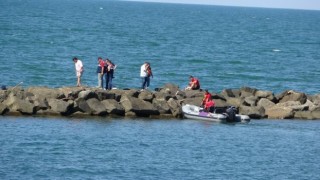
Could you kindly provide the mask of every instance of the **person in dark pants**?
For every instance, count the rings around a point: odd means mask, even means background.
[[[116,69],[116,65],[112,63],[112,61],[108,59],[106,61],[106,74],[105,72],[106,76],[106,85],[105,89],[110,89],[108,90],[112,89],[112,81],[114,77],[114,70]]]

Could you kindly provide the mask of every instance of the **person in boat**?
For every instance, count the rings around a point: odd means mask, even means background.
[[[200,83],[198,79],[192,76],[190,76],[189,79],[190,79],[189,84],[186,89],[187,90],[196,90],[200,89]]]
[[[206,103],[206,102],[210,100],[211,98],[212,100],[212,96],[210,92],[208,92],[208,89],[205,89],[204,97],[202,101],[202,108]]]
[[[103,88],[103,79],[105,68],[105,64],[104,60],[100,57],[98,57],[98,65],[97,69],[98,79],[98,84],[97,88]]]
[[[117,66],[113,63],[112,62],[112,61],[107,58],[105,62],[106,74],[106,85],[105,89],[110,89],[108,90],[112,89],[112,80],[114,77],[114,70],[115,70]]]
[[[204,106],[204,110],[207,112],[214,112],[215,104],[215,103],[211,97],[208,101],[207,100]]]

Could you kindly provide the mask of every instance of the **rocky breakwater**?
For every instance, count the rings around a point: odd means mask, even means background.
[[[6,90],[0,90],[0,115],[25,115],[54,116],[108,116],[113,115],[117,116],[140,117],[170,117],[178,118],[182,117],[181,105],[188,104],[200,105],[204,94],[202,90],[180,90],[175,84],[167,84],[160,88],[156,88],[156,91],[141,91],[134,89],[122,89],[104,90],[93,88],[66,87],[58,88],[36,87],[30,87],[26,89],[18,88],[10,88]],[[273,92],[260,90],[248,87],[243,87],[239,89],[226,89],[219,93],[212,93],[212,97],[216,103],[216,107],[223,108],[231,105],[237,107],[240,114],[245,114],[254,119],[266,118],[275,119],[320,119],[320,94],[316,95],[307,95],[304,93],[288,90],[276,95]]]

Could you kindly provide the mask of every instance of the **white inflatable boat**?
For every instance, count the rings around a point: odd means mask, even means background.
[[[190,119],[201,120],[217,122],[250,122],[250,117],[246,115],[235,114],[234,117],[230,117],[228,113],[212,113],[203,111],[203,108],[193,105],[187,104],[182,106],[182,109],[184,117]]]

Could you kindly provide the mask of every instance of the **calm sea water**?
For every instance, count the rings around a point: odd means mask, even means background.
[[[151,62],[155,76],[151,83],[153,89],[169,82],[174,83],[182,87],[186,86],[190,74],[199,78],[203,87],[218,92],[226,88],[237,88],[248,86],[275,92],[291,89],[312,94],[319,93],[320,25],[320,11],[243,8],[127,2],[95,0],[0,0],[0,84],[10,86],[23,82],[23,86],[41,86],[58,87],[75,85],[74,63],[70,60],[77,55],[85,64],[85,73],[83,79],[85,85],[96,86],[96,60],[98,56],[108,57],[118,65],[114,81],[118,88],[138,88],[140,84],[139,77],[139,67],[145,61]],[[0,179],[194,179],[319,179],[320,121],[285,121],[255,120],[248,124],[227,125],[187,120],[123,119],[104,118],[80,119],[19,117],[0,117]]]
[[[13,86],[22,81],[24,86],[42,86],[57,87],[75,85],[75,79],[74,66],[71,60],[73,56],[78,56],[85,64],[84,84],[90,86],[97,86],[97,78],[95,73],[98,56],[107,57],[114,61],[118,66],[114,81],[115,85],[120,88],[136,88],[140,87],[139,68],[144,61],[150,61],[155,75],[151,83],[151,88],[159,87],[168,82],[175,83],[182,88],[186,86],[188,81],[188,75],[192,74],[200,79],[202,87],[217,92],[227,88],[239,88],[243,86],[249,86],[278,93],[288,89],[314,94],[319,93],[320,87],[319,80],[320,72],[319,68],[320,52],[320,11],[223,7],[213,6],[185,5],[127,2],[95,0],[0,0],[0,54],[1,84]]]
[[[229,125],[188,120],[181,120],[127,119],[123,120],[105,119],[91,119],[21,118],[0,118],[0,179],[141,179],[275,179],[319,179],[320,159],[319,153],[320,121],[276,121],[264,120],[254,121],[248,124]]]

